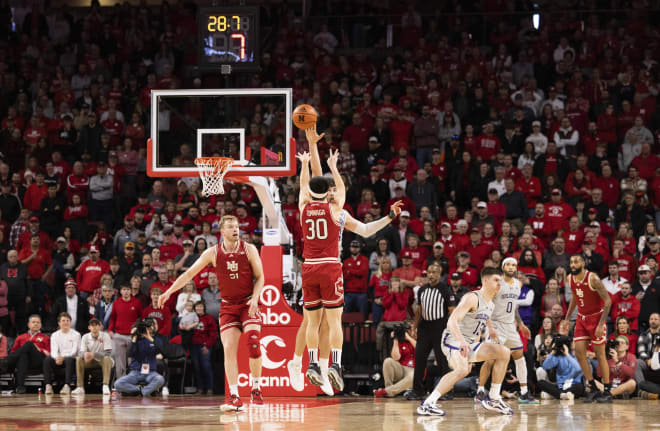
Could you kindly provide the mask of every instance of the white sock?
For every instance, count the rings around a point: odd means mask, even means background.
[[[478,394],[480,392],[485,392],[485,387],[483,386],[478,386],[478,392],[477,390]]]
[[[229,385],[230,387],[230,395],[234,395],[238,396],[239,395],[238,390],[238,385]]]
[[[524,395],[527,391],[526,387],[527,385],[527,367],[526,362],[524,357],[518,359],[514,360],[516,372],[516,376],[521,386],[521,393]]]
[[[252,385],[252,389],[260,390],[259,378],[255,378],[257,379],[253,379]]]
[[[331,349],[332,359],[332,363],[341,366],[341,360],[342,350],[340,349]]]
[[[298,355],[294,354],[294,356],[292,360],[293,363],[300,366],[301,364],[302,366],[302,355]]]
[[[308,349],[309,359],[310,364],[313,363],[318,363],[318,349]]]
[[[328,364],[329,358],[319,358],[319,365],[322,372],[322,375],[327,375],[328,368]]]
[[[501,384],[497,384],[491,383],[491,389],[490,387],[489,397],[493,400],[498,400],[501,398],[500,393]]]
[[[424,402],[424,404],[435,404],[437,401],[442,395],[437,389],[434,389]]]

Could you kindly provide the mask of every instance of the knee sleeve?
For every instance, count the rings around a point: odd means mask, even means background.
[[[251,330],[246,332],[247,340],[247,344],[249,353],[249,357],[256,359],[261,357],[260,340],[260,332],[255,330]]]

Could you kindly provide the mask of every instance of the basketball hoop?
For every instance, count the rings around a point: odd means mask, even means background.
[[[203,186],[202,190],[202,194],[207,197],[211,195],[224,194],[223,179],[227,172],[231,169],[234,159],[229,157],[199,157],[194,160],[195,165],[198,167],[200,177],[201,177]]]

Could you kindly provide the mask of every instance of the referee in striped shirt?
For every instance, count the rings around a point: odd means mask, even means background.
[[[447,361],[441,350],[442,334],[446,326],[449,314],[449,301],[450,291],[446,284],[441,282],[442,270],[439,264],[432,264],[427,269],[428,283],[419,288],[416,297],[418,305],[415,315],[414,325],[417,329],[417,344],[416,348],[413,387],[413,393],[408,399],[414,399],[425,396],[424,379],[427,362],[432,348],[435,352],[436,360],[442,374],[448,371]]]

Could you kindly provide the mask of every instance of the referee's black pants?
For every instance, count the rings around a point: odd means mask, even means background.
[[[415,362],[413,382],[413,389],[417,395],[424,395],[427,391],[424,382],[425,372],[428,358],[432,349],[434,350],[437,363],[440,370],[441,376],[449,371],[447,361],[441,349],[442,338],[442,334],[446,327],[446,320],[437,320],[433,321],[421,320],[418,328],[416,349],[415,354]],[[427,386],[431,389],[434,382],[427,382]]]

